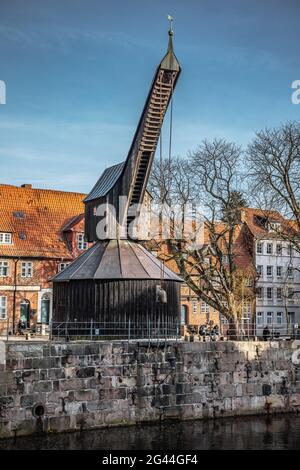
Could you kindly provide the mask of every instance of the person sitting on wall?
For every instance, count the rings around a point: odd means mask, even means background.
[[[263,332],[263,337],[264,341],[268,341],[266,340],[270,339],[271,335],[271,333],[268,327],[269,326],[265,326]]]

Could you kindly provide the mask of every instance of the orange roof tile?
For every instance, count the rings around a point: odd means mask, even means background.
[[[17,187],[9,185],[0,185],[0,232],[11,232],[13,235],[13,245],[0,245],[0,256],[36,257],[57,258],[72,258],[63,236],[62,229],[66,227],[70,222],[84,212],[84,205],[82,201],[86,194],[43,189],[33,189],[30,187]],[[24,218],[14,215],[14,212],[24,213]],[[23,234],[25,239],[21,239]]]
[[[280,222],[282,229],[285,233],[292,232],[295,236],[296,232],[294,227],[290,220],[285,219],[278,211],[265,210],[252,208],[241,208],[241,217],[242,221],[246,222],[247,226],[254,236],[258,238],[262,238],[266,236],[269,238],[278,238],[278,233],[276,232],[272,234],[268,231],[263,223],[259,220],[260,218],[265,219],[269,222]]]

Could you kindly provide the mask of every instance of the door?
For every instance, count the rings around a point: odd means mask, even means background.
[[[25,300],[21,302],[20,307],[20,320],[22,321],[26,328],[29,328],[30,324],[30,304],[28,300]]]
[[[50,308],[50,299],[48,295],[46,294],[42,297],[41,304],[41,322],[45,324],[49,324]]]
[[[187,324],[188,316],[188,309],[187,305],[182,305],[181,308],[181,325],[185,325]]]

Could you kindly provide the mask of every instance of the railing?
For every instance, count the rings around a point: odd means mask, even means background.
[[[44,338],[48,336],[50,331],[50,328],[49,324],[43,323],[35,323],[29,325],[23,322],[18,321],[14,322],[10,319],[7,319],[0,322],[0,338],[2,339],[6,338],[8,340],[11,338],[19,337],[23,339],[35,338],[42,337]]]
[[[275,323],[277,322],[259,324],[243,321],[238,324],[228,323],[222,323],[220,330],[220,336],[223,336],[229,339],[249,340],[254,339],[262,340],[293,339],[300,339],[300,325],[297,323]]]
[[[109,322],[95,322],[92,320],[88,322],[55,322],[51,323],[50,336],[52,340],[59,340],[63,339],[68,340],[107,340],[122,339],[126,340],[139,339],[160,339],[169,338],[178,339],[180,336],[180,324],[175,322],[166,323],[154,322],[142,323],[129,321],[117,323]]]
[[[257,324],[243,321],[238,324],[225,322],[220,325],[212,324],[201,325],[192,327],[174,322],[165,323],[155,322],[142,323],[129,321],[117,323],[109,322],[95,322],[92,320],[88,322],[54,322],[49,325],[43,324],[37,324],[30,327],[21,327],[18,321],[13,327],[12,322],[0,323],[0,338],[10,340],[16,339],[37,340],[49,338],[54,341],[109,340],[132,340],[143,339],[147,340],[164,339],[184,339],[187,341],[217,341],[236,340],[241,341],[266,340],[285,340],[300,339],[300,326],[296,323],[281,323]]]

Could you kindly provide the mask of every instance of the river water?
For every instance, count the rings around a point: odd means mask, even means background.
[[[148,425],[129,427],[104,429],[72,433],[18,438],[14,440],[0,440],[0,449],[20,450],[25,449],[41,449],[48,450],[66,449],[125,450],[204,450],[215,449],[219,450],[232,449],[254,450],[263,449],[300,449],[300,414],[296,415],[290,415],[267,417],[248,417],[228,418],[211,421],[195,421],[166,423],[162,425]]]

